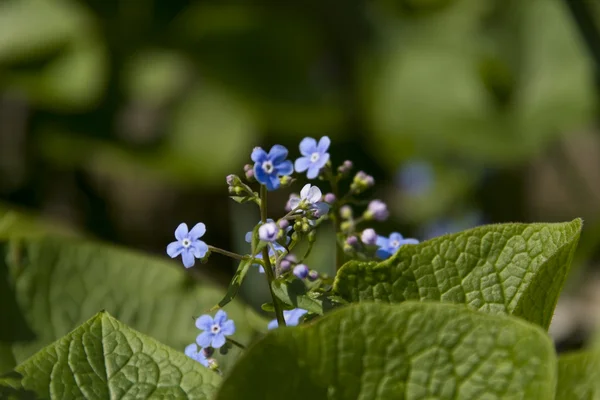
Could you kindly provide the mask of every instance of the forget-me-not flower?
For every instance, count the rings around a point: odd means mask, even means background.
[[[267,154],[261,147],[254,148],[250,158],[255,162],[254,169],[254,175],[258,182],[266,186],[269,191],[275,190],[280,187],[280,183],[279,176],[287,176],[293,174],[293,166],[292,162],[286,159],[288,151],[284,146],[278,145],[274,145]]]
[[[227,319],[226,311],[220,310],[215,315],[214,319],[209,315],[201,315],[196,321],[196,327],[205,332],[199,334],[196,340],[197,344],[202,347],[207,347],[220,348],[226,343],[226,336],[232,335],[235,331],[235,326],[234,321]]]
[[[298,172],[302,172],[307,171],[307,179],[315,179],[319,174],[320,170],[326,165],[330,157],[328,151],[330,144],[330,140],[326,135],[319,140],[318,145],[315,139],[307,137],[302,140],[299,147],[303,157],[298,158],[295,162],[295,170]]]
[[[268,251],[269,257],[274,257],[275,254],[271,246],[274,248],[277,253],[286,251],[285,247],[275,241],[268,247]],[[252,231],[246,233],[245,238],[246,243],[252,243]],[[289,243],[291,239],[287,235],[287,233],[293,228],[289,225],[286,230],[286,243]],[[259,264],[252,264],[259,267],[259,273],[265,273],[263,266]],[[262,252],[254,256],[257,259],[263,259]],[[267,224],[274,221],[271,219],[267,219]],[[260,221],[259,224],[263,224]]]
[[[297,326],[301,317],[307,313],[307,310],[302,309],[296,308],[292,310],[283,310],[284,319],[286,323],[286,326]],[[276,319],[273,319],[268,325],[268,329],[270,330],[278,327],[278,323]]]
[[[376,244],[379,248],[376,252],[377,257],[382,259],[386,259],[395,254],[402,245],[407,244],[417,244],[420,242],[418,240],[409,238],[410,239],[404,239],[400,233],[394,232],[388,237],[378,236]]]
[[[259,227],[258,231],[259,239],[263,241],[274,243],[277,239],[280,230],[278,226],[275,222],[267,222]]]
[[[315,213],[317,217],[324,215],[329,211],[329,205],[325,202],[321,201],[322,196],[322,192],[317,186],[313,186],[310,184],[306,184],[301,191],[299,196],[290,196],[288,203],[290,210],[294,210],[298,208],[305,208]]]
[[[203,350],[198,351],[198,347],[196,343],[186,346],[185,350],[185,354],[189,357],[193,359],[201,364],[206,367],[209,367],[209,361],[206,356]]]
[[[204,223],[197,223],[189,232],[187,224],[181,223],[177,228],[175,232],[175,238],[178,240],[171,243],[167,246],[167,253],[172,259],[182,254],[182,260],[185,267],[189,268],[195,265],[195,258],[201,259],[205,256],[209,249],[206,243],[198,239],[205,234],[206,230]]]

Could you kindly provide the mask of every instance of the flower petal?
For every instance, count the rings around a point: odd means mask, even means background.
[[[182,252],[182,258],[183,264],[186,268],[190,268],[194,266],[195,262],[195,259],[193,254],[191,250],[188,248]]]
[[[274,329],[278,327],[278,323],[276,319],[273,319],[273,320],[269,322],[268,327],[269,330]]]
[[[184,249],[184,248],[179,241],[177,241],[170,243],[167,247],[167,254],[172,258],[174,258],[180,255]]]
[[[309,179],[315,179],[319,174],[321,168],[317,165],[315,164],[310,164],[312,165],[308,168],[307,177]]]
[[[225,336],[221,331],[213,336],[212,343],[212,347],[216,349],[221,347],[225,344],[226,340]]]
[[[321,190],[316,186],[312,186],[308,192],[306,198],[311,204],[315,204],[321,200],[322,194]]]
[[[247,243],[251,243],[252,239],[252,232],[247,232],[245,236],[245,240]]]
[[[233,335],[235,332],[235,324],[233,320],[226,320],[221,327],[221,332],[225,335],[230,336],[228,335]]]
[[[286,176],[292,174],[294,171],[294,167],[291,161],[289,160],[284,160],[286,161],[281,161],[278,163],[274,165],[278,175],[281,175]]]
[[[287,148],[281,145],[274,145],[270,150],[268,156],[268,157],[272,162],[275,165],[284,161],[288,154],[288,152]]]
[[[384,259],[384,260],[390,257],[391,255],[386,249],[382,248],[381,248],[376,251],[376,256],[380,258],[380,259]]]
[[[311,164],[310,158],[308,157],[301,157],[297,159],[296,159],[294,167],[295,167],[296,172],[303,172],[307,170]]]
[[[316,152],[317,150],[317,143],[315,139],[307,137],[303,139],[300,143],[299,148],[302,155],[305,156],[310,157],[312,153]]]
[[[305,314],[307,313],[307,311],[303,309],[297,308],[296,309],[290,310],[287,316],[285,316],[286,324],[289,326],[297,326],[301,317]]]
[[[396,232],[394,232],[390,234],[389,239],[390,242],[395,241],[402,242],[404,238],[403,237],[400,233]]]
[[[328,213],[330,208],[329,204],[328,204],[324,202],[318,202],[315,206],[316,211],[317,210],[319,218],[320,217],[327,214]]]
[[[189,233],[188,235],[191,240],[196,240],[203,236],[205,234],[206,230],[205,224],[201,223],[197,223],[192,229]]]
[[[387,247],[388,245],[389,239],[383,236],[378,236],[376,240],[376,245],[380,247]]]
[[[275,175],[269,175],[268,178],[267,183],[265,183],[265,187],[266,186],[268,191],[272,191],[277,189],[280,187],[280,183],[279,178]]]
[[[259,147],[255,147],[252,152],[251,155],[251,159],[256,163],[260,163],[264,162],[267,158],[267,154],[263,149]]]
[[[207,244],[203,241],[197,240],[198,241],[194,242],[192,246],[194,250],[194,253],[193,253],[196,258],[201,259],[205,256],[209,249]]]
[[[223,310],[219,310],[215,315],[214,319],[214,323],[219,325],[221,328],[223,324],[227,319],[227,313]]]
[[[269,181],[270,177],[259,164],[255,164],[254,169],[254,173],[255,177],[259,183],[260,183],[266,186]]]
[[[329,148],[331,142],[328,136],[325,136],[320,139],[317,147],[320,154],[321,152],[322,156],[325,152],[326,153]]]
[[[184,353],[189,357],[195,359],[197,354],[198,354],[197,344],[194,343],[187,346],[186,347]]]
[[[213,318],[209,315],[205,314],[196,319],[196,320],[195,324],[198,329],[205,331],[210,331],[211,328],[214,323],[214,322]]]
[[[208,347],[210,346],[214,336],[210,331],[205,331],[197,336],[196,341],[197,344],[202,347]]]
[[[298,198],[293,198],[289,200],[289,203],[291,210],[295,210],[299,206],[300,202],[300,199]],[[301,212],[301,210],[298,211]]]
[[[308,194],[312,185],[309,183],[308,183],[302,187],[302,189],[300,192],[300,197],[303,201],[304,200],[308,197]]]
[[[314,165],[319,167],[319,169],[323,168],[327,163],[328,162],[330,157],[329,153],[324,153]]]
[[[186,238],[187,238],[188,232],[188,227],[186,223],[181,223],[177,228],[175,232],[175,238],[180,241]]]

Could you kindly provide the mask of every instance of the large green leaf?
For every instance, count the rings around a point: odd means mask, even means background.
[[[571,261],[581,232],[582,221],[577,219],[569,223],[545,224],[503,224],[483,226],[456,234],[446,235],[415,245],[405,245],[391,258],[380,263],[351,261],[343,266],[336,277],[334,288],[347,301],[378,301],[394,303],[415,299],[468,304],[478,310],[494,314],[512,314],[548,328],[558,297],[570,268]]]
[[[586,399],[600,399],[600,352],[596,351],[590,351],[588,352],[580,352],[562,355],[558,360],[558,381],[556,395],[556,400]]]
[[[209,399],[216,390],[221,379],[217,373],[210,370],[180,352],[166,346],[147,336],[135,331],[112,317],[106,312],[101,312],[64,337],[43,349],[17,367],[15,371],[21,375],[21,387],[43,398],[56,398],[71,399],[80,398],[97,399],[120,398],[170,398]]]
[[[223,297],[225,291],[205,281],[195,284],[181,266],[137,253],[120,249],[112,246],[61,238],[30,238],[26,239],[14,239],[0,246],[0,276],[8,274],[8,280],[11,284],[14,300],[29,328],[36,336],[35,340],[12,344],[12,354],[18,364],[46,345],[66,334],[100,310],[105,310],[132,327],[166,344],[183,351],[187,344],[193,343],[199,333],[192,318],[203,314]],[[248,310],[237,301],[232,301],[226,308],[230,318],[235,320],[237,329],[234,338],[247,344],[254,333],[247,320]],[[225,370],[239,352],[233,349],[230,354],[222,360],[221,365]],[[8,293],[3,291],[0,295],[0,310],[9,305]]]
[[[541,329],[520,319],[504,316],[493,316],[473,311],[464,306],[427,302],[408,302],[400,305],[365,304],[351,306],[333,312],[311,324],[298,327],[275,329],[249,350],[224,381],[217,396],[218,400],[239,399],[239,393],[245,393],[244,399],[337,399],[367,399],[372,400],[395,399],[505,399],[514,398],[547,400],[553,398],[556,379],[555,358],[552,343]]]

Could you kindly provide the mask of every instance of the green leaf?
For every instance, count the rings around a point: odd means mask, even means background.
[[[326,294],[314,292],[309,292],[303,281],[296,279],[289,281],[279,279],[274,281],[273,281],[271,286],[274,294],[285,303],[295,308],[299,308],[321,315],[326,311],[330,310],[335,307],[335,303],[328,298]]]
[[[17,367],[15,371],[22,375],[21,386],[25,389],[31,391],[44,398],[125,398],[129,396],[137,398],[177,398],[210,399],[221,381],[218,374],[179,352],[159,342],[128,327],[105,312],[101,312],[64,337],[43,349]]]
[[[16,303],[27,325],[36,335],[35,340],[16,343],[11,346],[13,356],[18,364],[43,347],[63,336],[97,312],[104,309],[131,327],[181,351],[196,338],[199,332],[194,323],[193,318],[205,313],[223,297],[224,290],[208,281],[194,282],[180,264],[107,245],[66,238],[47,238],[14,239],[0,244],[0,262],[8,271],[8,280],[12,286]],[[238,301],[233,301],[226,307],[227,314],[235,321],[237,329],[234,338],[248,344],[255,333],[248,323],[250,311]],[[225,371],[240,351],[234,350],[225,358],[218,361]],[[0,292],[0,305],[6,304],[6,292]]]
[[[491,314],[513,314],[548,329],[558,297],[570,268],[571,261],[580,235],[582,221],[577,219],[569,223],[545,224],[503,224],[483,226],[456,234],[446,235],[415,245],[405,245],[391,258],[380,263],[351,261],[341,268],[334,283],[334,290],[348,301],[378,301],[394,303],[415,299],[468,304],[472,307]]]
[[[556,400],[585,399],[600,399],[600,352],[596,351],[588,351],[586,352],[579,352],[561,355],[558,360],[558,381],[556,393]]]
[[[233,300],[237,294],[246,275],[250,267],[253,263],[254,259],[251,258],[240,261],[237,269],[230,283],[227,291],[224,297],[219,302],[216,306],[212,307],[211,310],[212,311],[222,308]]]
[[[556,364],[553,346],[547,335],[538,327],[520,319],[507,316],[493,316],[473,311],[464,306],[429,302],[407,302],[401,305],[367,304],[349,306],[328,314],[312,323],[296,327],[275,329],[246,352],[222,384],[217,400],[239,399],[240,392],[249,400],[290,399],[367,399],[372,400],[395,399],[436,399],[515,398],[547,400],[553,398],[556,379]],[[256,384],[269,377],[274,377],[260,386]]]

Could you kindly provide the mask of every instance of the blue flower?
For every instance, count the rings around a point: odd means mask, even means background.
[[[213,319],[210,315],[201,315],[196,321],[196,327],[205,332],[199,334],[196,340],[197,344],[202,347],[207,347],[220,348],[225,344],[226,340],[225,336],[231,336],[235,331],[235,326],[234,321],[227,319],[227,315],[225,311],[219,310]]]
[[[185,354],[189,357],[206,367],[209,367],[209,361],[205,355],[203,350],[198,351],[198,348],[196,343],[186,346],[185,350]]]
[[[307,311],[299,308],[296,308],[292,310],[283,310],[284,317],[285,323],[286,321],[286,326],[297,326],[301,317],[307,313]],[[268,329],[270,330],[278,327],[278,323],[276,319],[273,319],[268,325]]]
[[[209,250],[207,244],[199,239],[206,231],[205,225],[202,223],[197,223],[189,232],[187,224],[181,223],[177,228],[175,232],[175,237],[177,241],[170,243],[167,247],[167,254],[172,258],[182,255],[183,264],[187,269],[195,265],[195,258],[202,259]]]
[[[308,276],[309,272],[309,268],[304,264],[297,264],[293,269],[293,273],[296,277],[300,279],[304,279]]]
[[[320,171],[327,163],[330,157],[329,153],[327,153],[330,145],[330,140],[326,135],[320,139],[318,145],[315,139],[307,137],[302,140],[299,147],[303,157],[298,158],[295,162],[295,168],[297,172],[303,172],[308,170],[307,175],[307,179],[313,179],[317,177]]]
[[[277,239],[280,230],[278,226],[275,222],[268,222],[260,226],[258,230],[259,239],[263,241],[274,243]]]
[[[402,245],[407,244],[417,244],[420,242],[415,239],[404,239],[402,235],[394,231],[388,238],[382,236],[378,236],[376,244],[379,248],[376,252],[377,257],[382,259],[386,259],[395,254]]]
[[[283,146],[275,144],[267,154],[261,147],[256,147],[251,154],[251,159],[255,162],[254,169],[254,174],[258,182],[266,186],[269,191],[277,189],[280,185],[279,176],[285,176],[293,174],[293,166],[292,162],[286,159],[289,151]]]
[[[276,242],[273,242],[272,245],[275,249],[277,253],[286,251],[285,247]],[[245,236],[245,241],[248,243],[252,243],[252,232],[247,232]],[[271,246],[268,246],[268,251],[269,257],[274,257],[275,255]],[[287,227],[286,232],[286,243],[289,243],[290,239],[287,234],[293,227]],[[259,264],[252,264],[255,266],[259,267],[259,273],[265,273],[263,266]],[[254,256],[257,259],[263,259],[262,252]],[[271,219],[267,219],[267,224],[274,221]],[[260,221],[259,224],[263,224]]]
[[[329,210],[329,205],[325,202],[321,201],[322,196],[322,192],[317,186],[313,186],[310,184],[306,184],[301,191],[300,196],[291,195],[288,202],[290,210],[300,209],[296,212],[300,213],[305,209],[309,211],[309,216],[312,212],[313,216],[317,218],[326,214]]]

